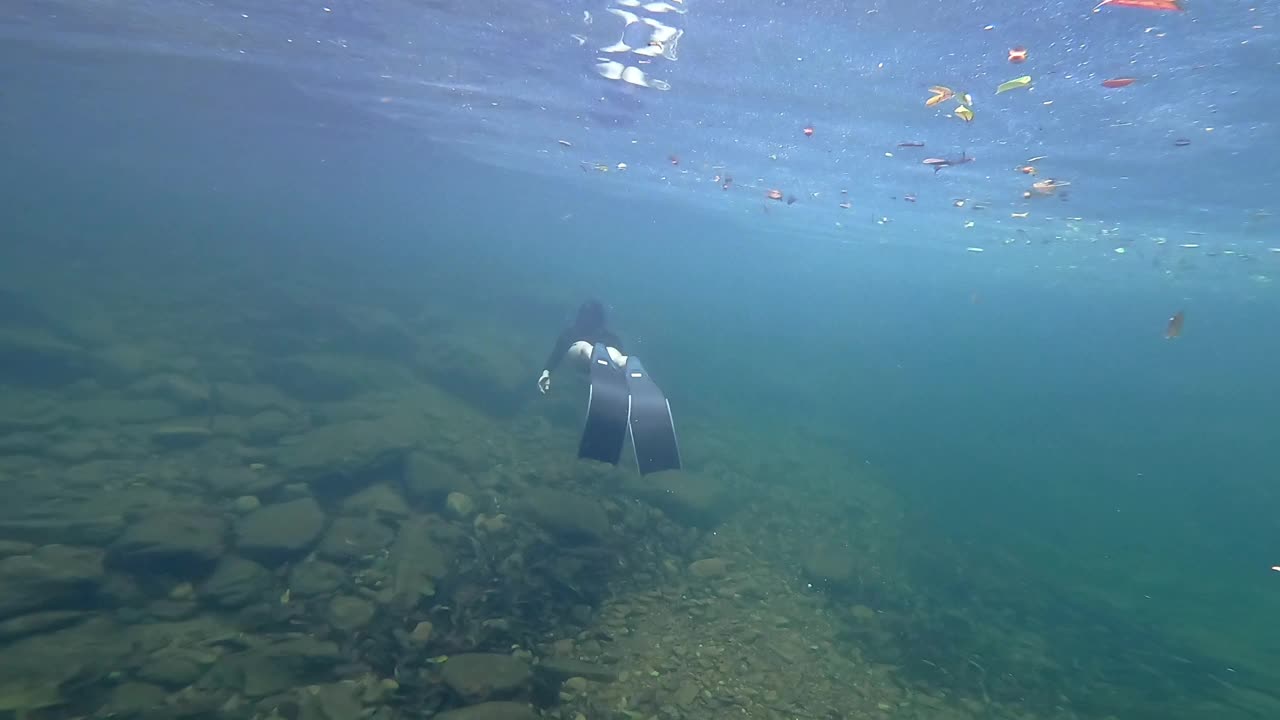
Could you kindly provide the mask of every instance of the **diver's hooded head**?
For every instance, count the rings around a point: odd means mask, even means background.
[[[598,300],[592,299],[586,301],[579,307],[575,324],[576,329],[583,332],[593,332],[605,329],[605,312],[604,307]]]

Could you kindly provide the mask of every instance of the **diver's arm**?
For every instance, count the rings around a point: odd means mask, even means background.
[[[566,328],[558,337],[544,365],[544,369],[538,380],[539,390],[544,394],[548,392],[550,387],[550,373],[556,369],[568,351],[574,341],[573,328]]]

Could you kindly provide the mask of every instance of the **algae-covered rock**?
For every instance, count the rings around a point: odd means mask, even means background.
[[[242,652],[226,656],[213,666],[203,681],[218,687],[239,689],[249,697],[263,697],[301,686],[322,681],[343,658],[336,644],[301,635],[297,635],[250,648]]]
[[[104,578],[103,551],[98,549],[55,545],[48,545],[36,549],[29,555],[17,555],[0,559],[0,618],[5,618],[32,610],[50,610],[87,604]]]
[[[303,597],[327,594],[337,590],[348,578],[348,573],[338,566],[328,562],[317,560],[309,560],[297,564],[292,568],[289,578],[289,588],[293,594]]]
[[[473,481],[454,464],[443,460],[433,454],[424,452],[412,452],[406,459],[403,479],[406,495],[412,500],[428,507],[440,507],[451,492],[459,492],[474,497],[478,491]]]
[[[373,367],[363,358],[334,355],[308,354],[270,361],[258,370],[260,379],[279,388],[289,395],[304,401],[335,401],[347,399],[364,391],[384,386],[388,381],[382,369]]]
[[[530,705],[524,703],[505,701],[495,701],[482,703],[466,707],[450,710],[435,716],[436,720],[536,720],[540,717]]]
[[[525,500],[529,511],[537,523],[557,536],[569,541],[599,542],[610,535],[609,521],[603,506],[593,498],[559,490],[540,488],[530,491]]]
[[[803,560],[803,568],[805,573],[813,582],[835,588],[847,588],[857,576],[857,559],[854,553],[845,543],[823,543],[810,547]]]
[[[487,700],[506,699],[519,695],[527,689],[531,676],[530,667],[525,661],[509,655],[485,653],[468,653],[450,657],[443,667],[442,677],[445,683],[465,701],[471,703]]]
[[[154,569],[188,575],[200,574],[224,552],[227,523],[221,517],[184,512],[168,514],[160,513],[149,515],[128,526],[123,533],[110,547],[110,556],[113,563],[136,570]]]
[[[340,595],[331,600],[329,608],[329,620],[333,627],[346,632],[350,632],[363,628],[371,622],[376,612],[374,605],[368,601],[358,597],[344,595]]]
[[[160,398],[168,401],[184,412],[193,414],[209,412],[211,393],[208,385],[200,381],[172,373],[164,373],[145,378],[130,387],[131,392],[139,396]]]
[[[410,511],[405,501],[394,487],[386,483],[377,483],[357,492],[344,500],[341,505],[341,513],[345,515],[365,516],[372,515],[379,518],[396,519],[407,517]]]
[[[422,518],[415,518],[405,523],[400,529],[390,558],[393,576],[392,603],[398,610],[407,611],[415,607],[423,598],[434,595],[435,581],[446,576],[449,568],[449,559],[431,538],[428,522]]]
[[[47,632],[65,627],[84,619],[86,612],[74,610],[54,610],[21,615],[0,622],[0,640],[8,640],[33,634]]]
[[[418,428],[395,415],[374,420],[353,420],[320,427],[303,434],[291,437],[275,456],[276,464],[291,481],[307,483],[318,489],[342,495],[351,494],[369,484],[401,472],[406,453],[417,439]]]
[[[217,467],[207,470],[201,479],[211,492],[226,497],[235,497],[247,495],[261,495],[277,488],[286,482],[284,475],[269,468],[237,466],[238,467]]]
[[[218,563],[211,575],[200,584],[199,593],[201,598],[215,605],[226,608],[239,608],[258,600],[268,593],[273,587],[273,580],[269,571],[259,564],[243,558],[232,556],[225,556]]]
[[[325,515],[314,499],[310,497],[264,506],[237,521],[235,532],[237,547],[244,553],[253,557],[277,560],[304,552],[314,544],[319,537],[325,525]]]
[[[395,535],[391,528],[371,517],[340,517],[332,523],[319,544],[318,553],[324,558],[341,562],[349,562],[380,553],[392,545]]]
[[[194,425],[166,425],[152,429],[151,436],[152,443],[161,449],[174,450],[196,447],[203,444],[213,437],[213,431],[206,426]]]
[[[706,527],[716,525],[729,510],[729,493],[724,484],[716,479],[703,475],[678,471],[666,471],[628,480],[623,488],[630,494],[661,509],[675,520],[688,525]]]
[[[0,330],[0,367],[4,368],[4,376],[7,381],[32,386],[59,386],[68,384],[91,374],[93,367],[92,359],[82,348],[42,331],[33,329],[9,327]]]

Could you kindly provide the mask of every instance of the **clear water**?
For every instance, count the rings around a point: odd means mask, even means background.
[[[1267,89],[1280,59],[1280,8],[1261,3],[1189,1],[1181,14],[1069,2],[686,3],[686,15],[652,15],[683,29],[678,59],[639,66],[670,83],[668,92],[610,81],[594,71],[598,48],[617,40],[620,21],[603,2],[565,3],[321,2],[265,10],[249,2],[10,2],[0,12],[0,152],[7,286],[82,308],[86,295],[134,295],[204,316],[236,301],[270,303],[277,278],[312,287],[317,297],[419,304],[525,372],[457,393],[512,418],[546,415],[529,391],[548,342],[582,296],[598,295],[679,410],[690,465],[731,464],[760,483],[783,484],[819,475],[874,477],[897,499],[902,568],[922,605],[955,607],[999,638],[1034,632],[1056,669],[1010,685],[1042,707],[1070,695],[1080,718],[1274,717],[1278,683],[1276,465],[1279,241],[1275,214],[1280,139]],[[1011,672],[1019,662],[979,632],[903,629],[900,658],[976,657]],[[933,84],[973,94],[973,123],[924,105]],[[1069,193],[1022,198],[1037,177],[1070,181]],[[920,160],[964,153],[977,160],[934,173]],[[996,96],[996,84],[1026,73],[1033,86]],[[1185,335],[1165,340],[1166,319],[1185,311]],[[1012,46],[1030,49],[1025,65],[1006,60]],[[791,206],[764,196],[772,188],[797,198]],[[1126,88],[1101,87],[1111,77],[1137,78]],[[566,410],[550,417],[567,429],[578,419]],[[1016,170],[1038,155],[1034,179]],[[217,269],[258,267],[249,278]]]

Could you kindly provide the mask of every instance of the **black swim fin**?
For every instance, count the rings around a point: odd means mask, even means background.
[[[650,377],[637,357],[631,356],[627,359],[625,372],[630,398],[629,425],[637,463],[641,475],[667,470],[680,469],[681,463],[679,449],[669,402],[659,387]]]
[[[603,343],[595,343],[590,361],[590,385],[587,415],[578,453],[579,458],[596,460],[616,465],[620,459],[628,428],[628,420],[630,413],[630,399],[627,379],[622,368],[615,364]]]

